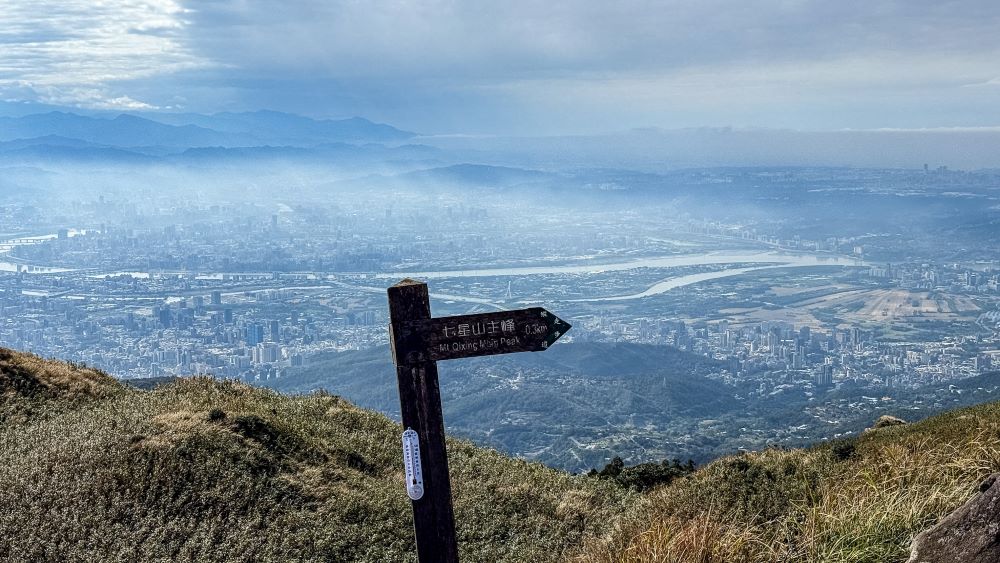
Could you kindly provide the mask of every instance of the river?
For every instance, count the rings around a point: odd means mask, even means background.
[[[72,269],[48,266],[43,266],[0,260],[0,272],[17,272],[21,271],[34,274],[63,273],[73,271]],[[26,236],[0,241],[0,257],[10,252],[16,247],[41,243],[58,238],[58,234],[50,234],[48,235]],[[85,234],[86,230],[68,229],[68,235],[69,237]]]
[[[736,276],[769,269],[827,266],[865,266],[864,262],[859,259],[843,256],[772,251],[759,252],[730,252],[678,255],[645,258],[609,263],[519,267],[438,271],[406,272],[379,274],[378,277],[394,279],[411,278],[423,280],[447,278],[519,276],[554,274],[593,274],[643,268],[665,268],[702,265],[757,263],[761,266],[741,267],[679,276],[662,279],[642,292],[567,300],[571,302],[591,302],[628,300],[639,299],[667,292],[673,289],[710,280]]]
[[[606,263],[600,263],[477,269],[401,272],[377,274],[378,278],[394,278],[436,279],[445,278],[514,276],[554,274],[589,274],[627,270],[637,268],[666,268],[703,265],[746,263],[770,264],[787,267],[843,265],[864,265],[860,260],[844,256],[769,251],[767,252],[722,252],[639,258],[631,260]]]
[[[451,278],[500,277],[563,274],[595,274],[643,268],[671,268],[688,266],[734,264],[760,264],[756,266],[733,268],[666,278],[659,281],[643,291],[618,295],[574,299],[570,302],[614,301],[638,299],[663,293],[682,286],[769,269],[826,266],[865,266],[864,262],[854,257],[778,251],[751,251],[741,252],[719,252],[648,257],[602,263],[586,263],[458,270],[410,271],[374,274],[376,278],[394,280],[409,278],[427,280]],[[19,268],[30,273],[60,273],[74,271],[66,268],[22,264],[0,260],[0,271],[16,272]],[[0,257],[17,246],[54,239],[58,235],[44,235],[0,241]],[[485,299],[439,294],[436,298],[466,301],[495,307],[495,304]],[[197,275],[201,279],[222,278],[223,274],[202,272]],[[130,272],[126,274],[145,278],[149,273]],[[102,277],[111,273],[92,273],[91,277]],[[70,237],[86,231],[70,230]],[[376,288],[357,286],[363,290],[372,290]]]

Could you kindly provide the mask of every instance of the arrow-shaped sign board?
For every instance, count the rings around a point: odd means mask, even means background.
[[[389,288],[390,338],[400,394],[401,417],[403,425],[404,461],[408,495],[412,502],[418,563],[457,563],[458,557],[437,368],[436,361],[497,354],[545,350],[570,329],[569,324],[540,307],[501,312],[434,318],[430,315],[429,291],[426,284],[406,279]]]
[[[436,361],[487,355],[545,350],[571,328],[569,324],[543,308],[536,307],[518,310],[406,321],[401,324],[397,342],[405,343],[399,348],[416,355],[410,360],[423,361]]]

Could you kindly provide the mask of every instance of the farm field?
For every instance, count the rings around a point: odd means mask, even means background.
[[[775,298],[773,303],[763,307],[722,309],[719,313],[727,315],[733,325],[754,324],[767,321],[784,321],[799,325],[822,326],[831,314],[839,319],[838,328],[848,328],[853,325],[871,325],[936,321],[972,321],[983,311],[971,298],[938,292],[922,291],[912,291],[904,289],[867,289],[841,285],[831,285],[826,287],[799,288],[775,287],[768,293]]]

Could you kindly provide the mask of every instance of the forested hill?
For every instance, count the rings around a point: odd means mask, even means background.
[[[690,425],[740,408],[732,388],[705,376],[722,368],[718,362],[670,347],[629,344],[582,343],[557,344],[543,354],[517,354],[438,363],[445,421],[450,431],[521,457],[528,457],[550,465],[579,472],[604,466],[612,457],[624,454],[616,439],[609,436],[615,429],[676,424]],[[360,406],[374,409],[395,417],[399,408],[396,378],[388,348],[381,348],[332,354],[293,375],[266,383],[283,392],[306,392],[322,389],[348,398]],[[684,453],[671,448],[664,446],[663,458]]]

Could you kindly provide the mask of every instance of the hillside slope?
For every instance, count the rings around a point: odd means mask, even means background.
[[[837,441],[806,449],[772,450],[722,458],[646,496],[621,523],[610,540],[592,543],[581,561],[726,563],[782,561],[838,563],[849,562],[905,562],[909,556],[911,539],[960,506],[976,493],[982,480],[1000,469],[1000,401],[948,412],[911,425],[890,426],[867,431],[857,439]]]
[[[190,378],[147,391],[124,386],[101,372],[0,349],[0,542],[0,561],[405,561],[414,559],[411,511],[402,480],[399,427],[380,414],[363,411],[331,395],[291,396],[208,378]],[[454,440],[448,443],[461,554],[466,561],[539,561],[564,559],[593,537],[630,504],[631,495],[607,482],[563,473]]]
[[[380,414],[359,409],[332,395],[289,396],[210,378],[181,379],[147,391],[123,385],[100,372],[0,348],[0,561],[408,561],[414,558],[410,504],[403,493],[398,426]],[[726,457],[643,495],[628,492],[606,479],[574,476],[455,440],[449,442],[460,550],[465,561],[541,561],[722,563],[759,562],[906,562],[911,539],[971,498],[984,478],[1000,469],[1000,401],[949,412],[915,424],[880,427],[850,441],[836,441],[807,449],[771,450]]]

